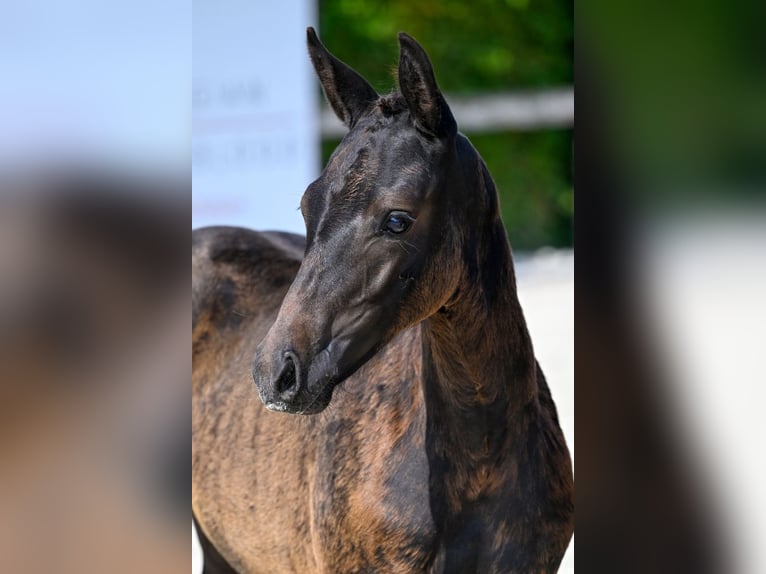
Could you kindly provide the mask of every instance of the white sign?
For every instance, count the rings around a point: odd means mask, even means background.
[[[225,2],[213,0],[195,0],[193,6],[192,159],[193,191],[192,227],[218,224],[304,232],[304,224],[298,210],[301,194],[319,172],[319,91],[306,48],[306,26],[315,25],[313,0],[232,0]]]

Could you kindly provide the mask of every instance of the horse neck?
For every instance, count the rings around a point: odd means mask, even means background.
[[[455,294],[447,305],[423,323],[423,384],[427,415],[427,445],[433,493],[447,501],[447,515],[457,516],[467,497],[491,489],[502,460],[512,460],[514,449],[527,448],[522,438],[537,413],[537,364],[517,296],[511,251],[503,226],[498,215],[468,243],[470,247],[464,249],[462,279]]]

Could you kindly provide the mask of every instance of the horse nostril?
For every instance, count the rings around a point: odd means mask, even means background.
[[[282,369],[276,381],[276,390],[281,399],[285,401],[290,401],[296,396],[300,387],[299,375],[299,371],[297,367],[297,359],[293,353],[289,352],[284,355]]]

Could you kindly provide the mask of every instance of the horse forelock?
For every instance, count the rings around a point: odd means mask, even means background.
[[[384,116],[389,117],[398,114],[407,110],[407,105],[405,100],[401,93],[397,92],[392,93],[380,96],[376,102],[376,107]]]

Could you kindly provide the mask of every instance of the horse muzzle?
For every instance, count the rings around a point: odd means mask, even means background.
[[[253,378],[258,390],[261,399],[266,408],[272,411],[299,414],[315,414],[325,409],[330,401],[334,384],[330,376],[322,376],[312,384],[308,384],[314,369],[309,370],[294,350],[288,350],[280,353],[270,366],[262,357],[260,347],[256,352],[253,368]]]

